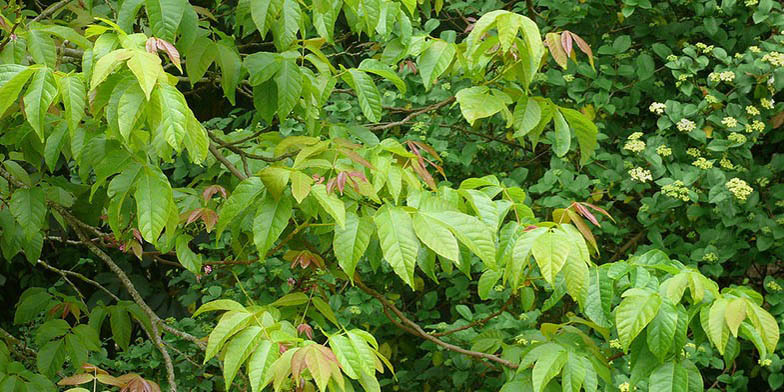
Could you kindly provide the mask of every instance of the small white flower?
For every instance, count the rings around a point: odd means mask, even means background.
[[[659,115],[663,114],[666,107],[666,105],[662,103],[656,102],[652,102],[649,107],[649,111],[658,115]]]
[[[684,118],[679,121],[676,125],[678,130],[682,132],[690,132],[696,128],[696,124],[692,121]]]
[[[652,173],[648,170],[641,167],[636,167],[628,171],[629,174],[632,179],[639,182],[644,183],[652,180]]]

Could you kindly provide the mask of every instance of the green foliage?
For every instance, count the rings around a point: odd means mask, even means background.
[[[595,390],[702,391],[707,384],[730,390],[780,388],[784,382],[778,348],[784,296],[776,264],[782,256],[781,138],[784,49],[782,6],[772,1],[571,2],[544,0],[517,3],[367,0],[249,0],[193,4],[184,0],[63,1],[42,10],[14,1],[2,2],[0,13],[0,232],[0,287],[15,316],[0,320],[0,390],[53,390],[59,385],[74,391],[115,387],[124,390],[262,391],[499,390]]]

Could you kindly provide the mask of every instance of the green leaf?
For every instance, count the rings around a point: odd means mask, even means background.
[[[286,228],[292,215],[292,210],[291,199],[286,197],[276,200],[268,193],[263,199],[257,210],[253,223],[254,242],[257,248],[259,256],[262,260],[267,257],[267,253],[272,247],[282,233]]]
[[[364,254],[370,242],[370,238],[374,231],[373,219],[367,216],[359,217],[354,212],[347,212],[345,227],[335,226],[333,245],[334,252],[340,266],[353,282],[353,279],[356,267],[359,261]]]
[[[301,305],[307,303],[309,299],[308,296],[301,292],[295,292],[287,294],[270,304],[271,306],[275,307],[292,306],[296,306]]]
[[[190,4],[182,0],[146,0],[146,10],[151,30],[154,36],[165,40],[169,42],[174,42],[176,33],[186,7]]]
[[[489,117],[505,109],[506,105],[502,99],[494,95],[489,94],[489,88],[485,86],[477,86],[463,89],[457,92],[456,99],[460,106],[461,112],[464,117],[472,126],[477,119]]]
[[[262,38],[264,38],[272,23],[268,24],[267,19],[269,15],[269,10],[272,0],[249,0],[251,17],[253,21],[261,35]]]
[[[726,344],[729,337],[729,330],[725,322],[725,311],[729,301],[724,298],[719,298],[712,304],[707,312],[707,320],[702,317],[702,311],[701,314],[701,322],[704,329],[710,340],[717,348],[719,353],[723,355]]]
[[[250,74],[249,83],[254,86],[260,85],[271,78],[277,73],[284,62],[289,63],[291,62],[281,60],[281,56],[275,53],[265,52],[257,52],[247,56],[244,61],[244,65],[248,70]]]
[[[496,25],[498,32],[498,38],[501,45],[501,51],[506,52],[510,49],[513,43],[522,22],[522,16],[514,13],[505,13],[500,15],[496,19]]]
[[[279,357],[278,344],[264,339],[256,348],[247,363],[248,375],[251,386],[253,392],[260,392],[266,384],[271,376],[269,372],[271,366]]]
[[[242,77],[242,61],[233,42],[222,40],[215,45],[217,55],[216,62],[221,70],[221,84],[224,94],[232,105],[236,104],[235,97],[235,93],[236,89],[239,84]]]
[[[110,324],[114,341],[122,350],[127,351],[130,344],[131,332],[132,325],[131,324],[130,316],[127,310],[120,306],[116,305],[109,308]]]
[[[291,189],[292,195],[299,204],[307,197],[311,190],[312,185],[314,181],[311,177],[304,173],[299,171],[292,171],[290,176],[291,178]]]
[[[54,132],[47,138],[44,150],[44,156],[45,162],[51,173],[54,172],[56,164],[61,152],[65,140],[65,136],[68,130],[67,125],[61,123],[54,127]]]
[[[480,277],[478,284],[478,294],[481,300],[485,300],[489,298],[490,290],[494,288],[499,279],[502,277],[502,273],[498,271],[490,270],[486,270]]]
[[[665,392],[683,392],[702,391],[702,381],[698,371],[696,375],[687,367],[675,362],[667,362],[660,365],[650,374],[649,383],[649,390]],[[699,381],[694,378],[699,376]],[[694,388],[699,384],[699,389]]]
[[[566,363],[562,371],[561,386],[562,384],[562,391],[567,392],[578,392],[580,391],[588,371],[588,367],[591,367],[590,363],[575,353],[570,352]]]
[[[127,65],[136,78],[148,101],[153,89],[160,75],[163,71],[160,57],[156,54],[150,53],[139,50],[134,52],[132,56],[127,60]]]
[[[568,254],[566,261],[563,267],[564,275],[566,282],[566,289],[570,296],[579,304],[581,308],[584,308],[589,286],[589,270],[587,262],[585,258],[581,257],[578,245],[575,244],[576,240],[572,240],[572,249]]]
[[[82,74],[69,74],[58,79],[59,90],[65,110],[63,114],[68,125],[68,129],[73,133],[75,131],[85,114],[86,100],[86,88]]]
[[[47,32],[39,30],[30,30],[27,34],[27,47],[30,55],[36,63],[45,65],[49,68],[54,68],[57,60],[57,54],[54,41]]]
[[[278,21],[270,27],[273,31],[274,43],[277,49],[282,52],[288,49],[296,40],[298,31],[303,18],[299,3],[295,0],[283,0],[283,2]]]
[[[636,336],[653,320],[660,308],[661,302],[661,297],[655,292],[641,290],[626,296],[615,310],[616,327],[618,332],[618,337],[626,352]]]
[[[523,36],[528,54],[525,59],[527,63],[526,82],[526,90],[532,81],[537,71],[539,70],[541,61],[545,54],[545,48],[541,38],[541,33],[536,23],[528,17],[522,16],[520,22],[520,30]]]
[[[417,60],[417,64],[419,72],[426,90],[429,90],[439,76],[449,67],[453,60],[456,52],[455,44],[440,40],[433,40],[428,47]]]
[[[199,315],[206,312],[220,310],[228,311],[245,312],[246,310],[244,306],[233,300],[225,299],[219,299],[204,304],[197,309],[190,318],[195,318]]]
[[[383,78],[394,84],[399,91],[404,94],[406,93],[407,89],[405,82],[387,65],[377,60],[371,58],[367,58],[361,62],[358,68],[363,71],[374,74]]]
[[[312,302],[314,306],[318,311],[320,313],[335,325],[340,327],[340,325],[330,305],[319,297],[312,297]]]
[[[65,341],[61,339],[49,342],[43,346],[37,351],[36,364],[39,371],[47,377],[52,378],[57,372],[61,370],[66,358]]]
[[[378,122],[381,118],[382,112],[381,95],[371,77],[364,72],[353,68],[348,70],[344,77],[348,83],[356,92],[360,108],[367,119],[372,122]]]
[[[277,86],[278,96],[278,117],[281,122],[285,120],[296,105],[300,98],[302,90],[302,81],[303,77],[299,67],[293,60],[280,62],[280,68],[275,77],[275,81]]]
[[[328,342],[336,356],[344,373],[349,377],[353,379],[357,379],[362,371],[363,366],[361,362],[360,354],[355,350],[350,340],[346,336],[340,335],[334,335],[329,338]]]
[[[539,357],[533,369],[532,376],[534,391],[541,392],[554,377],[559,374],[566,363],[568,359],[568,353],[562,349],[558,350],[551,350],[545,351],[541,357]]]
[[[597,141],[598,129],[594,123],[577,110],[559,107],[558,110],[568,122],[573,130],[577,139],[580,148],[581,156],[580,162],[582,166],[587,163],[597,146]]]
[[[205,355],[204,364],[205,364],[220,351],[226,341],[238,332],[245,328],[253,319],[252,314],[244,311],[240,312],[236,311],[229,311],[223,315],[218,323],[209,336]]]
[[[540,236],[533,244],[531,250],[543,277],[551,285],[555,285],[555,278],[566,262],[571,250],[570,242],[571,240],[567,235],[560,231],[550,231]]]
[[[344,202],[333,193],[328,194],[325,185],[321,184],[312,185],[310,195],[314,197],[322,208],[334,219],[339,227],[344,228],[346,223],[346,214]]]
[[[495,258],[496,248],[492,230],[480,220],[473,216],[452,211],[428,212],[421,211],[420,213],[439,222],[447,227],[456,236],[458,240],[483,261],[489,268],[495,268]]]
[[[734,337],[737,337],[738,333],[738,329],[743,321],[746,317],[746,312],[747,306],[745,300],[741,298],[731,299],[727,305],[725,312],[725,321],[731,332]]]
[[[418,213],[413,216],[413,228],[418,238],[429,248],[439,255],[454,262],[459,261],[459,247],[456,239],[448,227],[439,221],[425,214]]]
[[[197,254],[190,249],[189,244],[192,239],[191,235],[181,234],[176,238],[176,253],[178,261],[189,271],[196,275],[201,274],[202,264],[202,254]]]
[[[557,157],[563,157],[569,150],[571,142],[571,133],[568,125],[560,111],[556,110],[554,113],[554,119],[555,137],[553,145],[553,150]]]
[[[33,75],[34,70],[25,66],[14,64],[0,64],[0,117],[7,111],[10,106],[15,104],[20,93],[27,81]]]
[[[261,195],[265,188],[259,177],[250,177],[237,185],[230,197],[225,201],[218,212],[219,220],[216,226],[216,235],[219,240],[222,233],[229,224],[233,223],[236,217],[255,202],[256,198]]]
[[[44,68],[37,71],[33,76],[24,96],[24,104],[25,112],[28,121],[42,142],[45,138],[44,133],[44,129],[46,125],[46,116],[50,107],[54,102],[58,94],[58,90],[53,73],[48,69]]]
[[[153,91],[152,100],[154,109],[153,113],[157,114],[153,122],[156,124],[155,132],[162,134],[169,145],[176,151],[181,151],[186,132],[186,125],[188,117],[192,115],[182,94],[173,86],[165,84],[161,84]]]
[[[35,332],[35,343],[40,346],[52,340],[63,336],[70,331],[71,327],[65,320],[59,319],[55,319],[44,322]]]
[[[414,232],[412,220],[407,212],[401,208],[384,205],[376,212],[375,221],[379,240],[384,257],[398,276],[411,287],[414,288],[414,271],[419,247],[419,243]]]
[[[137,19],[137,14],[141,7],[145,2],[145,0],[123,0],[118,3],[117,18],[116,23],[124,32],[128,33],[132,32],[134,23]]]
[[[237,334],[227,343],[225,353],[223,365],[223,372],[226,389],[228,391],[240,367],[245,361],[254,351],[259,340],[264,337],[263,333],[263,328],[259,326],[253,325],[243,330]]]
[[[94,90],[115,70],[121,65],[121,63],[131,57],[133,51],[129,49],[118,49],[100,57],[96,62],[92,70],[92,77],[90,83],[90,90]]]
[[[185,65],[187,74],[190,82],[193,85],[203,78],[212,63],[216,60],[217,54],[217,49],[215,43],[207,37],[199,37],[189,49],[186,54],[187,61]]]
[[[674,341],[674,337],[678,321],[678,313],[674,305],[668,300],[664,299],[661,303],[661,307],[655,317],[648,326],[646,332],[646,337],[649,350],[661,361],[663,362],[672,347]]]
[[[20,188],[13,192],[9,205],[11,213],[14,217],[22,229],[27,239],[31,238],[43,228],[44,220],[46,214],[45,195],[41,188],[37,187],[33,188]]]
[[[136,129],[135,124],[143,112],[143,105],[145,102],[145,95],[140,85],[133,84],[124,90],[118,102],[117,111],[117,123],[119,132],[126,141],[130,140],[132,130]]]
[[[136,201],[137,217],[139,229],[143,238],[149,242],[155,244],[168,220],[170,211],[169,206],[173,204],[173,199],[171,187],[167,178],[159,169],[153,169],[150,167],[144,167],[140,172],[136,182],[136,189],[134,195]]]
[[[746,299],[747,307],[746,313],[748,318],[761,336],[766,347],[770,353],[774,353],[779,337],[779,327],[775,318],[763,308]]]
[[[514,137],[521,137],[527,134],[537,126],[541,119],[541,108],[535,99],[530,99],[524,95],[518,100],[513,113],[513,122],[515,130]]]

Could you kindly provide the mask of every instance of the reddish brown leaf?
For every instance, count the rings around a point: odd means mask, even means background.
[[[534,230],[540,227],[537,226],[535,225],[529,225],[523,230],[526,232]]]
[[[570,34],[581,51],[586,54],[589,58],[589,62],[592,67],[594,67],[594,60],[592,50],[590,46],[578,35],[570,32]]]
[[[157,49],[164,51],[167,55],[172,63],[182,72],[181,65],[181,60],[180,55],[178,51],[174,45],[165,40],[158,38],[156,38]]]
[[[308,338],[312,340],[313,338],[313,331],[312,327],[305,323],[304,323],[297,325],[297,330],[298,334],[302,334],[304,333]]]
[[[353,161],[372,170],[375,170],[375,167],[368,161],[359,155],[359,154],[352,150],[340,148],[339,151],[347,157]]]
[[[563,31],[561,35],[561,44],[564,50],[567,55],[571,55],[572,53],[573,46],[573,42],[571,34],[569,31]]]
[[[80,367],[83,371],[95,374],[108,374],[108,372],[96,366],[89,363],[85,363]]]
[[[328,194],[332,192],[334,189],[336,185],[336,178],[332,178],[327,182],[326,189],[326,190]]]
[[[147,52],[155,54],[156,52],[157,54],[157,49],[156,38],[152,37],[148,38],[145,44],[145,49],[146,47]]]
[[[426,151],[432,156],[436,158],[439,162],[443,162],[443,161],[434,148],[427,144],[419,141],[412,141],[410,142],[414,144],[420,148]]]
[[[143,242],[143,240],[140,232],[137,228],[133,228],[132,230],[132,234],[135,239],[139,242]]]
[[[208,202],[215,194],[220,193],[223,198],[225,199],[228,197],[227,192],[222,186],[218,185],[211,185],[204,189],[202,195],[204,202]]]
[[[585,202],[581,202],[580,204],[587,206],[602,214],[606,216],[610,219],[615,223],[616,222],[612,216],[605,210],[595,205]]]
[[[784,112],[780,112],[771,118],[770,122],[772,129],[776,129],[780,127],[784,124]]]
[[[207,232],[210,233],[216,224],[219,218],[216,212],[213,210],[205,207],[202,210],[201,218],[205,226]]]
[[[78,374],[64,378],[57,383],[58,385],[65,386],[71,386],[83,384],[94,380],[96,378],[92,374],[82,373]]]
[[[339,172],[337,175],[336,180],[338,191],[340,192],[341,196],[344,192],[345,185],[348,179],[348,175],[344,172]]]
[[[187,219],[186,224],[187,225],[188,225],[194,222],[200,218],[202,214],[202,210],[203,209],[200,208],[192,210]]]
[[[595,226],[601,227],[600,223],[598,221],[594,215],[583,206],[580,204],[576,202],[572,204],[575,208],[579,214],[591,221]]]
[[[597,255],[599,251],[595,238],[592,233],[590,229],[580,216],[575,212],[571,210],[567,209],[567,212],[575,226],[586,240],[588,242],[592,245]]]
[[[430,188],[435,191],[437,188],[436,184],[432,176],[423,165],[418,160],[410,159],[411,167]]]

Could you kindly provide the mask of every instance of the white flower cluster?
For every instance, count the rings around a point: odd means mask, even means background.
[[[719,162],[721,167],[728,170],[733,170],[735,167],[729,159],[725,156]]]
[[[765,128],[765,123],[762,122],[758,120],[754,120],[751,124],[746,124],[745,126],[745,130],[748,134],[754,131],[762,132]]]
[[[698,42],[698,43],[694,45],[698,48],[697,49],[701,50],[703,54],[707,54],[712,52],[714,48],[714,45],[707,45],[701,42]]]
[[[737,200],[745,201],[748,197],[753,191],[753,190],[745,181],[738,178],[733,178],[726,182],[725,186],[734,196]]]
[[[572,82],[574,79],[574,75],[568,74],[564,74],[563,77],[564,81],[568,83],[568,82]]]
[[[762,59],[764,61],[770,63],[770,64],[775,66],[780,67],[784,66],[784,54],[777,52],[774,51],[764,55]]]
[[[684,118],[679,121],[676,125],[678,130],[682,132],[690,132],[696,128],[696,124],[692,121]]]
[[[750,46],[748,49],[753,53],[757,53],[761,52],[761,49],[757,46]]]
[[[745,107],[745,109],[748,115],[753,116],[759,115],[760,113],[759,109],[758,109],[754,106],[750,105]]]
[[[688,196],[689,191],[682,181],[677,180],[672,183],[667,185],[662,186],[661,190],[664,195],[687,202],[690,200],[689,194]]]
[[[692,165],[701,169],[705,170],[709,169],[713,167],[713,161],[707,159],[703,157],[701,157],[696,160],[692,162]]]
[[[734,143],[739,144],[744,144],[747,140],[746,136],[742,134],[735,132],[733,132],[728,135],[728,140]]]
[[[732,71],[723,71],[725,72],[718,73],[714,72],[710,73],[708,77],[709,77],[710,81],[715,82],[732,82],[735,78],[735,73]]]
[[[632,152],[636,153],[644,150],[646,147],[645,141],[639,140],[644,134],[641,132],[634,132],[627,138],[628,140],[623,148]]]
[[[661,145],[656,148],[656,153],[661,156],[666,157],[670,156],[672,153],[672,149],[665,145]]]
[[[695,148],[691,147],[693,148],[688,148],[686,152],[688,156],[699,157],[701,156],[701,153],[699,149]]]
[[[774,107],[775,101],[772,99],[762,98],[760,102],[761,106],[766,109],[773,109]]]
[[[649,111],[658,115],[659,115],[663,114],[666,107],[666,105],[662,103],[658,102],[652,102],[649,107]]]
[[[744,4],[748,7],[753,7],[757,5],[759,0],[746,0]]]
[[[636,167],[628,171],[629,174],[632,179],[639,182],[644,183],[652,180],[652,173],[648,170],[641,167]]]
[[[715,96],[709,94],[705,96],[705,100],[710,104],[716,104],[720,102]]]
[[[727,116],[729,117],[724,117],[721,122],[723,125],[729,128],[730,128],[734,127],[738,125],[738,120],[733,117],[731,117]]]

